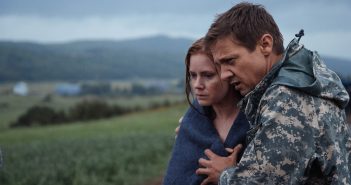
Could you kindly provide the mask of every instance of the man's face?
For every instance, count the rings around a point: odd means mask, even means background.
[[[239,91],[241,95],[245,95],[251,91],[262,79],[268,71],[270,69],[261,50],[259,45],[257,45],[255,50],[251,53],[249,50],[233,41],[233,39],[229,36],[219,39],[211,49],[214,59],[215,63],[221,67],[221,76],[222,80],[228,80],[231,84],[235,86],[235,89]]]

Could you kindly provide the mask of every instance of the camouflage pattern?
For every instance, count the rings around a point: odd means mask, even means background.
[[[338,76],[326,67],[316,52],[312,52],[306,49],[294,39],[289,45],[281,61],[277,63],[258,85],[240,102],[241,109],[247,116],[251,128],[248,134],[248,145],[239,164],[235,167],[227,169],[221,174],[220,185],[245,184],[336,184],[351,185],[351,137],[347,127],[344,108],[347,104],[349,97]]]

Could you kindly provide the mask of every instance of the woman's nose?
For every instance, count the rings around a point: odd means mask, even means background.
[[[195,82],[194,87],[197,89],[202,89],[204,87],[203,82],[204,81],[200,78],[197,78]]]

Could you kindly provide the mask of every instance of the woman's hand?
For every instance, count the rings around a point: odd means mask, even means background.
[[[183,119],[183,115],[179,120],[179,125],[176,127],[175,132],[176,133],[175,138],[176,138],[179,132],[180,126]]]
[[[196,170],[196,174],[201,175],[199,174],[206,175],[207,175],[207,177],[201,184],[201,185],[205,185],[211,183],[215,183],[216,185],[219,181],[219,178],[223,170],[230,167],[235,166],[236,166],[239,153],[242,149],[244,147],[240,144],[233,149],[227,148],[226,149],[230,154],[229,156],[225,157],[218,156],[209,149],[205,149],[205,155],[210,159],[208,160],[201,158],[200,157],[199,162],[200,166],[204,166]]]

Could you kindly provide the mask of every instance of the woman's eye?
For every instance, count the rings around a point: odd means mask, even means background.
[[[204,73],[204,77],[208,78],[212,78],[215,74],[210,73],[206,73],[205,75]]]
[[[196,79],[196,74],[192,73],[190,73],[190,78],[192,79]]]

